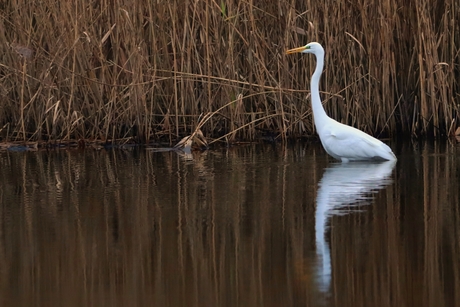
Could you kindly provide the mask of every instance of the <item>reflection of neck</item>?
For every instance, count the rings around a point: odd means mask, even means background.
[[[330,290],[331,276],[332,272],[331,263],[330,246],[326,239],[326,235],[328,227],[328,222],[333,215],[340,213],[350,212],[348,205],[358,203],[362,204],[369,203],[372,198],[362,198],[370,192],[380,190],[392,182],[389,178],[397,161],[387,161],[380,163],[366,163],[334,164],[326,169],[318,185],[316,201],[315,220],[315,227],[317,262],[317,281],[321,291],[326,292]],[[348,208],[347,211],[343,211],[344,207]]]
[[[319,286],[321,291],[325,292],[329,291],[331,279],[331,265],[330,252],[328,244],[326,241],[326,233],[330,207],[329,206],[329,198],[327,194],[327,189],[322,188],[320,184],[316,200],[317,204],[315,218],[316,251],[317,255],[318,263],[318,268],[317,270]]]
[[[315,125],[317,130],[321,130],[323,124],[327,121],[328,117],[322,105],[319,90],[319,83],[321,75],[323,70],[324,62],[324,52],[320,52],[317,54],[315,54],[317,63],[316,68],[313,75],[312,75],[310,87],[311,93],[311,99],[312,107],[314,118]]]

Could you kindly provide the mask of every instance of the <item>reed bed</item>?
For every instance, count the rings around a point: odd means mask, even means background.
[[[91,1],[35,1],[13,0],[0,5],[0,134],[1,141],[115,140],[128,139],[143,143],[159,140],[176,141],[179,137],[194,131],[203,115],[214,114],[201,129],[207,137],[221,137],[228,142],[239,140],[255,140],[266,134],[280,139],[314,134],[308,95],[309,79],[315,63],[311,56],[285,56],[284,50],[318,40],[326,48],[326,66],[322,81],[323,97],[327,111],[332,117],[376,135],[410,134],[416,136],[439,136],[451,134],[459,123],[459,34],[460,6],[455,0],[441,1],[373,1],[367,0],[351,3],[340,1],[313,2],[309,1],[264,2],[227,0]]]

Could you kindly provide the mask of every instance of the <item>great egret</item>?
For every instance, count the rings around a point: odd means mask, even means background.
[[[338,122],[327,115],[322,105],[319,93],[319,82],[322,72],[324,64],[324,49],[318,42],[312,42],[304,46],[288,50],[286,54],[299,53],[313,53],[316,57],[316,68],[311,78],[310,88],[311,90],[311,100],[314,120],[316,129],[322,144],[327,153],[336,159],[346,163],[350,161],[379,160],[396,160],[396,157],[389,146],[377,139],[353,127]]]

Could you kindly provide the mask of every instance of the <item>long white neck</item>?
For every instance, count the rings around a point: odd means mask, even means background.
[[[323,125],[327,122],[329,118],[326,113],[322,105],[319,92],[319,83],[321,75],[323,70],[324,62],[324,51],[319,52],[315,53],[316,59],[316,68],[312,76],[310,85],[311,95],[311,100],[314,119],[315,126],[318,131],[322,129]]]

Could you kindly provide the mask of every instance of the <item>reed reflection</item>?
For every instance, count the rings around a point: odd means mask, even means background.
[[[393,169],[397,161],[388,161],[379,163],[346,163],[334,164],[326,168],[322,178],[319,183],[316,201],[315,226],[316,241],[317,265],[316,278],[320,292],[326,293],[330,291],[331,277],[331,264],[330,249],[326,239],[326,235],[328,220],[334,215],[346,214],[358,210],[358,206],[368,204],[372,199],[373,192],[384,188],[392,182],[391,175]]]
[[[421,155],[413,155],[414,149],[398,149],[398,163],[328,164],[320,146],[284,148],[241,146],[219,151],[192,152],[193,160],[186,159],[174,152],[157,153],[140,150],[60,151],[29,153],[0,153],[0,294],[3,306],[236,306],[364,306],[387,307],[453,306],[460,301],[460,240],[460,213],[458,207],[460,196],[460,165],[456,148],[435,143],[419,147]],[[361,209],[361,214],[347,214]]]

